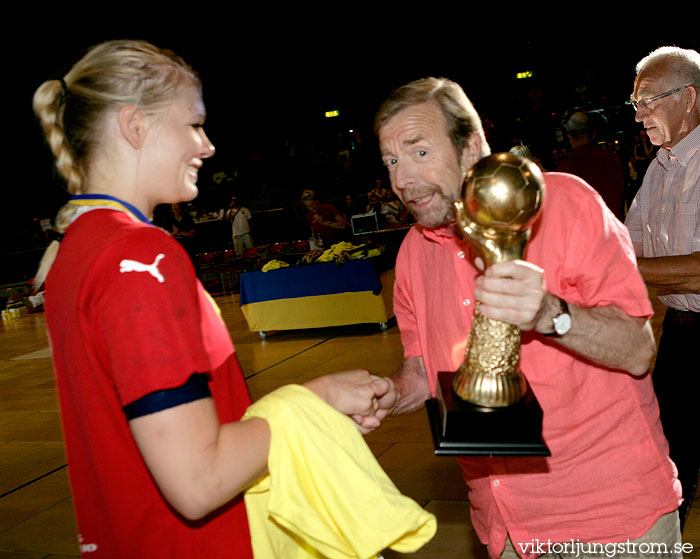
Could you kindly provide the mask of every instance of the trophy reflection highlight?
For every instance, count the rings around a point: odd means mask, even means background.
[[[531,161],[506,152],[484,157],[471,168],[464,181],[460,200],[454,202],[456,221],[464,238],[468,240],[483,260],[486,266],[505,261],[522,258],[530,233],[530,227],[539,214],[544,194],[544,181],[539,168]],[[458,397],[473,404],[487,408],[500,408],[519,402],[527,392],[527,383],[519,368],[521,333],[517,326],[488,318],[481,314],[477,303],[463,363],[453,379],[452,388]]]

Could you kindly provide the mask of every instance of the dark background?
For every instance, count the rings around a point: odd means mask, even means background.
[[[218,150],[200,173],[198,206],[205,209],[221,208],[235,190],[254,212],[295,205],[303,188],[314,188],[326,199],[341,199],[346,192],[367,193],[376,178],[385,178],[371,126],[375,111],[391,90],[411,80],[431,75],[448,77],[461,84],[484,119],[493,151],[506,151],[517,141],[524,141],[545,162],[562,137],[560,123],[562,112],[579,105],[601,110],[605,125],[602,133],[611,137],[629,135],[640,129],[630,107],[622,106],[631,93],[635,63],[652,49],[667,43],[698,50],[700,41],[696,30],[646,33],[630,19],[615,23],[590,18],[582,29],[570,20],[546,25],[533,23],[533,17],[513,20],[510,26],[487,24],[482,20],[457,21],[464,15],[439,14],[436,24],[418,15],[411,25],[377,13],[351,20],[340,12],[315,14],[315,23],[299,13],[277,16],[273,24],[266,13],[246,17],[234,11],[218,18],[211,14],[190,14],[191,5],[181,14],[147,23],[135,14],[118,25],[88,25],[76,18],[61,23],[45,15],[40,23],[19,24],[20,33],[3,39],[5,55],[3,97],[8,124],[5,141],[6,168],[10,171],[3,190],[4,208],[0,229],[0,254],[24,249],[22,236],[34,216],[52,216],[66,197],[53,170],[53,162],[31,110],[32,93],[44,79],[62,76],[90,45],[112,38],[142,38],[177,52],[201,74],[208,114],[206,131]],[[346,149],[352,165],[338,165],[338,154]],[[533,71],[533,79],[515,80],[516,71]],[[339,109],[339,118],[324,119],[325,110]],[[212,179],[222,171],[228,177],[219,185]]]

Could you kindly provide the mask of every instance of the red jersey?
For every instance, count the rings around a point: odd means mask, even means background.
[[[201,521],[187,521],[167,504],[153,481],[131,435],[123,407],[153,392],[181,386],[195,373],[206,373],[220,422],[238,421],[251,401],[227,329],[211,299],[196,278],[192,264],[182,247],[161,229],[135,221],[124,212],[97,208],[77,218],[67,231],[46,284],[46,313],[51,342],[81,548],[84,557],[144,558],[187,557],[228,558],[252,557],[246,514],[242,495]]]

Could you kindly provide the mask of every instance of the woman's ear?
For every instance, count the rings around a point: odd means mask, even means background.
[[[143,145],[148,127],[148,123],[146,117],[141,110],[132,105],[129,105],[121,108],[118,112],[117,118],[120,132],[124,139],[135,149],[140,149]]]

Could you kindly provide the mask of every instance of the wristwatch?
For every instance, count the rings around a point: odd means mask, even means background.
[[[554,332],[546,334],[549,336],[562,336],[570,331],[572,325],[571,314],[570,316],[568,305],[565,300],[557,297],[560,305],[560,310],[558,314],[553,317],[553,324]]]

